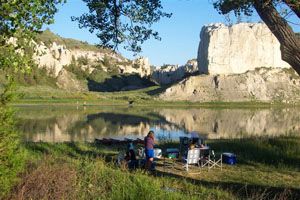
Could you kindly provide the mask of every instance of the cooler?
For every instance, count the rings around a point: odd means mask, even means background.
[[[168,158],[178,158],[179,156],[179,149],[175,148],[169,148],[166,150],[166,154]]]
[[[222,162],[227,164],[232,165],[236,164],[236,155],[232,153],[223,153],[222,156]]]

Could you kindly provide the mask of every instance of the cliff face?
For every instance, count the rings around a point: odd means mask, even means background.
[[[204,102],[215,101],[252,101],[254,100],[270,102],[274,101],[289,102],[300,102],[300,78],[292,69],[274,69],[262,68],[242,74],[222,75],[201,75],[188,78],[173,86],[168,88],[164,93],[160,95],[160,98],[166,100],[183,100]]]
[[[197,61],[195,60],[189,60],[186,64],[182,66],[174,65],[169,65],[162,67],[159,68],[153,71],[151,78],[158,83],[162,85],[175,83],[182,80],[183,79],[188,76],[194,74],[198,72]]]
[[[88,50],[72,49],[68,49],[63,45],[58,44],[55,42],[47,46],[43,42],[36,44],[36,52],[34,58],[36,62],[40,67],[44,67],[56,77],[57,77],[64,67],[64,66],[71,65],[72,61],[82,59],[86,60],[86,63],[83,63],[81,67],[82,69],[87,70],[91,73],[94,69],[94,65],[104,61],[106,59],[114,62],[116,65],[120,73],[134,73],[138,74],[142,77],[150,75],[150,66],[149,62],[147,58],[139,58],[133,61],[126,59],[115,53],[111,52],[103,52],[95,50],[94,51]],[[107,71],[106,66],[102,66],[103,70]]]
[[[281,68],[290,68],[290,65],[281,59],[280,45],[278,41],[265,24],[259,23],[254,24],[252,23],[241,23],[229,27],[222,24],[213,24],[203,27],[200,34],[200,39],[201,39],[198,50],[198,66],[200,73],[209,74],[236,74],[243,73],[249,70],[262,67]]]

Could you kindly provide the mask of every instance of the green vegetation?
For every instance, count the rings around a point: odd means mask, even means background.
[[[96,51],[104,53],[110,53],[112,52],[110,49],[98,47],[99,46],[89,44],[86,42],[81,41],[69,38],[64,38],[56,34],[55,34],[48,29],[44,30],[46,31],[43,31],[38,34],[37,33],[36,40],[38,42],[42,42],[47,46],[49,47],[54,42],[61,45],[65,45],[67,49],[76,49],[83,50]]]
[[[25,104],[34,105],[38,104],[47,105],[52,104],[75,105],[79,104],[80,105],[86,104],[87,105],[128,105],[128,101],[134,101],[134,106],[152,106],[185,107],[204,107],[217,109],[226,108],[247,108],[256,109],[260,108],[281,107],[289,107],[299,106],[299,104],[285,104],[281,102],[275,103],[269,103],[256,101],[242,102],[202,102],[176,101],[165,101],[157,98],[158,94],[165,89],[159,86],[154,86],[136,90],[129,91],[111,92],[88,92],[68,91],[55,88],[47,86],[36,86],[26,87],[20,86],[15,93],[21,97],[13,104]]]
[[[12,197],[16,196],[26,199],[45,199],[57,197],[68,199],[136,199],[137,197],[145,199],[180,199],[184,198],[195,199],[260,199],[264,198],[271,199],[275,198],[292,199],[299,197],[300,165],[300,139],[298,135],[280,138],[255,138],[224,140],[211,140],[207,141],[210,146],[218,152],[230,151],[237,154],[238,164],[234,166],[224,165],[223,170],[217,169],[208,170],[203,169],[199,175],[187,174],[176,167],[172,169],[166,169],[159,165],[161,161],[157,161],[157,173],[149,174],[141,170],[132,171],[116,166],[115,162],[118,152],[127,148],[123,146],[105,146],[92,143],[25,143],[26,150],[30,156],[30,163],[27,167],[18,184],[11,192]],[[160,148],[179,145],[175,143],[161,143]]]
[[[45,68],[38,68],[37,65],[33,64],[30,69],[26,72],[18,71],[16,71],[12,68],[1,68],[0,71],[0,83],[2,84],[6,82],[7,82],[6,77],[11,75],[14,79],[16,84],[20,85],[21,86],[28,86],[45,85],[56,88],[56,79],[49,75],[49,74]]]
[[[53,16],[57,10],[55,6],[63,1],[61,0],[50,1],[30,0],[19,0],[17,1],[2,1],[0,9],[0,65],[1,75],[0,79],[2,84],[0,88],[0,199],[7,195],[7,194],[18,179],[17,176],[24,168],[26,157],[26,155],[20,143],[20,135],[15,128],[15,122],[16,122],[13,110],[7,106],[16,96],[14,93],[14,80],[21,77],[14,77],[16,73],[20,76],[20,73],[28,73],[33,65],[32,56],[33,50],[31,40],[34,36],[34,33],[38,30],[45,24],[51,24],[53,21]],[[33,67],[34,74],[35,78],[25,75],[21,78],[27,77],[25,79],[17,81],[21,81],[28,82],[40,80],[42,75]],[[10,38],[12,42],[7,42]]]
[[[25,166],[26,154],[23,150],[19,145],[19,134],[15,128],[14,111],[10,108],[5,107],[0,105],[0,164],[0,199],[6,194],[10,191],[11,187],[15,184],[18,179],[17,175],[23,170]]]
[[[79,17],[72,17],[72,20],[80,22],[79,23],[80,28],[88,28],[91,33],[96,33],[96,36],[100,39],[101,45],[115,49],[118,45],[123,44],[125,49],[135,52],[141,52],[141,44],[152,37],[155,39],[160,40],[157,32],[151,29],[152,23],[158,22],[161,18],[165,17],[169,18],[172,15],[162,11],[162,6],[160,1],[154,0],[143,1],[137,0],[132,0],[123,2],[119,2],[110,0],[100,3],[96,0],[86,0],[87,7],[89,8],[89,12],[83,14]]]

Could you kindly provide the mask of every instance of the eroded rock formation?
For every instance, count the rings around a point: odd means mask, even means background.
[[[155,70],[154,71],[151,76],[152,79],[158,83],[162,85],[175,83],[179,81],[188,76],[198,72],[197,61],[195,60],[189,60],[186,64],[182,66],[174,65],[169,65],[161,67]]]
[[[280,45],[278,41],[265,24],[261,23],[241,23],[236,25],[228,26],[221,24],[211,24],[202,28],[200,35],[200,42],[198,52],[198,66],[200,73],[209,74],[236,74],[243,73],[249,70],[253,70],[256,68],[264,67],[279,68],[290,68],[290,65],[281,59]]]
[[[34,57],[37,63],[41,67],[45,67],[53,76],[57,77],[63,68],[63,67],[72,63],[72,60],[84,59],[87,60],[87,64],[82,64],[81,68],[87,70],[91,72],[94,70],[93,66],[105,59],[109,60],[114,62],[118,68],[120,73],[133,73],[138,74],[142,77],[149,76],[150,74],[150,66],[148,58],[138,58],[137,60],[131,61],[122,57],[118,54],[111,52],[92,51],[76,49],[68,49],[63,45],[57,44],[54,42],[48,47],[42,42],[36,45],[36,53]],[[104,67],[103,71],[106,71],[105,66]]]
[[[242,74],[222,75],[202,75],[190,77],[173,86],[168,88],[165,92],[160,95],[161,99],[174,101],[177,100],[183,100],[203,102],[218,101],[253,101],[286,102],[288,103],[300,101],[300,77],[291,69],[274,69],[262,68]]]

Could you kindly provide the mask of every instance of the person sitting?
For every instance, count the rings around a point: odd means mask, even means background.
[[[127,153],[126,151],[125,160],[126,160],[128,164],[128,168],[130,169],[134,169],[138,167],[137,164],[138,166],[138,160],[137,162],[136,155],[134,149],[134,147],[132,143],[129,143]]]

